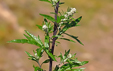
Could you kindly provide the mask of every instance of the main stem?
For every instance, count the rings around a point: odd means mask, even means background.
[[[58,11],[59,5],[59,0],[55,7],[55,20],[57,20]],[[57,37],[53,38],[52,43],[51,53],[53,54],[54,52],[55,42],[57,38],[55,38]],[[54,28],[53,35],[56,35],[57,33],[57,29],[58,23],[56,22],[54,22]],[[52,60],[50,56],[49,70],[50,71],[52,71]]]

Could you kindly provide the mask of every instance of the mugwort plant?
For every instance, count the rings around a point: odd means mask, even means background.
[[[29,58],[29,59],[34,61],[38,63],[38,66],[34,66],[33,64],[34,70],[35,71],[44,71],[46,70],[42,69],[42,65],[45,63],[49,63],[49,71],[82,71],[85,69],[83,68],[78,68],[79,66],[83,66],[83,65],[88,63],[88,61],[83,61],[81,62],[76,59],[78,58],[75,58],[76,52],[75,54],[71,54],[70,51],[70,49],[66,51],[66,49],[64,54],[60,53],[60,55],[57,55],[59,56],[52,54],[54,53],[54,49],[57,43],[61,43],[56,40],[60,39],[68,41],[76,43],[75,42],[74,40],[76,40],[78,42],[82,45],[84,44],[78,39],[79,38],[73,35],[71,35],[65,32],[68,30],[68,29],[74,27],[79,26],[78,24],[80,21],[82,17],[81,15],[79,18],[73,18],[73,17],[76,12],[76,8],[69,8],[68,7],[67,12],[62,12],[64,11],[60,12],[59,9],[60,5],[64,4],[64,2],[60,2],[60,0],[41,0],[39,1],[43,1],[51,4],[54,9],[54,12],[51,12],[51,14],[54,14],[54,18],[48,15],[44,14],[39,14],[44,17],[44,20],[42,25],[37,25],[37,27],[41,30],[45,32],[45,39],[43,43],[39,36],[37,37],[32,34],[29,32],[25,30],[26,35],[25,33],[24,36],[27,38],[25,39],[18,39],[10,41],[7,41],[11,43],[11,42],[18,43],[26,43],[34,45],[38,46],[37,47],[36,51],[32,51],[34,52],[34,55],[31,55],[29,52],[25,51]],[[44,52],[47,54],[48,58],[49,59],[45,59],[41,64],[39,61],[41,57],[42,57]],[[60,60],[59,64],[55,66],[53,70],[52,68],[54,67],[52,67],[53,61],[59,62],[57,60],[57,58],[60,58]],[[73,40],[72,40],[64,37],[63,35],[62,37],[63,34],[68,36],[72,38],[75,39]],[[51,35],[50,37],[50,33],[53,33],[52,37]],[[51,47],[50,45],[51,43]]]

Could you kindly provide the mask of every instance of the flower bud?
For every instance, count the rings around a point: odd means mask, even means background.
[[[72,16],[73,13],[71,12],[67,12],[68,16]]]
[[[67,61],[67,57],[66,60],[65,58],[63,62],[66,62]]]
[[[76,9],[75,8],[71,8],[71,11],[69,12],[75,13],[76,11]]]
[[[45,25],[44,24],[42,28],[46,33],[48,31],[48,27]]]
[[[61,21],[66,21],[68,19],[63,18],[65,19],[61,19]]]
[[[71,58],[72,56],[72,54],[70,54],[69,53],[68,58]]]
[[[63,16],[66,18],[68,18],[68,15],[66,14]]]
[[[63,23],[64,22],[60,22],[59,25],[62,25]]]
[[[39,55],[38,57],[36,52],[35,54],[34,54],[37,59],[39,59]]]
[[[55,4],[59,1],[57,0],[52,0],[54,6],[55,5],[57,5]]]
[[[33,54],[36,56],[37,56],[37,53]]]
[[[41,51],[42,52],[44,52],[43,48]]]
[[[59,1],[57,0],[51,0],[56,3]]]

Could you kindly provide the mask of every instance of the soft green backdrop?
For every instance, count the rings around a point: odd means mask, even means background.
[[[53,53],[57,55],[61,52],[65,53],[64,52],[65,48],[66,50],[71,49],[71,53],[77,53],[77,56],[79,60],[88,60],[89,62],[88,64],[83,67],[86,67],[85,71],[113,71],[113,25],[113,0],[62,0],[60,1],[65,1],[65,5],[60,6],[60,10],[62,10],[66,11],[67,6],[71,7],[75,7],[77,10],[77,12],[74,17],[76,18],[80,16],[84,16],[83,17],[80,23],[79,23],[81,26],[74,28],[69,29],[67,32],[74,35],[79,36],[79,38],[84,44],[84,46],[83,46],[78,43],[75,44],[73,43],[61,40],[61,44],[57,45],[59,46],[55,48],[55,53]],[[50,14],[49,12],[53,12],[53,9],[50,4],[44,3],[37,0],[0,0],[0,71],[33,71],[33,69],[32,65],[38,65],[34,62],[27,59],[28,58],[24,51],[27,51],[33,54],[32,50],[34,50],[38,47],[27,44],[23,44],[7,43],[6,42],[14,39],[18,39],[25,38],[22,34],[24,33],[24,30],[28,30],[31,33],[35,35],[35,36],[40,35],[40,36],[43,41],[44,37],[43,39],[44,32],[39,30],[35,25],[37,24],[41,25],[43,20],[43,17],[40,16],[39,13],[47,14],[51,15]],[[44,65],[44,69],[48,69],[48,65]],[[45,56],[41,61],[46,58]],[[54,63],[54,65],[56,64],[58,63]]]

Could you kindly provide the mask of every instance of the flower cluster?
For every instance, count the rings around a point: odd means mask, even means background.
[[[66,17],[60,21],[65,21],[69,18],[67,17],[71,17],[76,11],[76,9],[75,8],[71,8],[69,12],[65,12],[67,13],[63,16]]]
[[[68,13],[67,11],[65,15],[64,13],[64,19],[61,19],[61,22],[59,24],[59,29],[60,27],[64,22],[68,20],[68,18],[72,16],[76,11],[76,8],[70,8],[70,11]]]
[[[59,0],[52,0],[54,7],[58,1]]]

